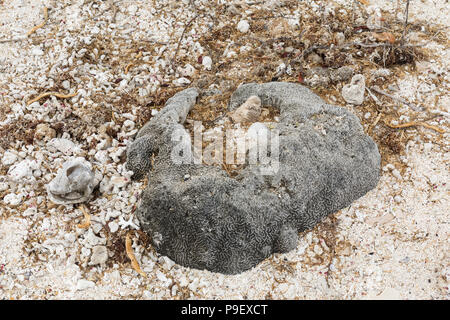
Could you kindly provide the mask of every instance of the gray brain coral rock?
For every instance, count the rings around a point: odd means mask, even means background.
[[[230,111],[235,110],[251,96],[258,96],[264,105],[280,109],[280,122],[276,124],[279,131],[279,170],[273,175],[263,176],[250,165],[240,170],[237,176],[231,178],[221,167],[191,164],[173,164],[170,154],[176,143],[171,140],[171,133],[181,128],[189,111],[194,106],[198,91],[193,88],[182,91],[168,100],[164,109],[141,129],[136,140],[129,146],[127,167],[135,172],[134,178],[140,178],[148,172],[148,186],[144,192],[137,213],[142,227],[152,238],[157,251],[184,266],[230,274],[236,274],[251,268],[275,252],[287,252],[297,247],[298,233],[311,228],[328,215],[344,208],[376,186],[379,179],[380,157],[376,144],[365,134],[356,116],[343,108],[329,105],[307,88],[296,84],[275,82],[262,84],[248,84],[240,86],[231,97]]]

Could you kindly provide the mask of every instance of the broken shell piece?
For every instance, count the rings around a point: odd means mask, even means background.
[[[342,90],[342,96],[346,102],[352,104],[356,105],[360,105],[362,104],[364,100],[365,86],[365,78],[362,74],[358,74],[354,76],[353,77],[350,84],[345,85]]]
[[[83,158],[75,158],[74,160],[70,160],[64,163],[62,168],[58,172],[56,177],[46,186],[49,198],[53,202],[57,204],[72,204],[84,202],[90,199],[93,190],[99,182],[99,179],[97,178],[92,170],[92,165]]]
[[[259,97],[257,96],[252,96],[247,99],[245,103],[240,106],[231,116],[232,120],[236,122],[253,122],[257,121],[260,115],[261,111],[261,101]]]

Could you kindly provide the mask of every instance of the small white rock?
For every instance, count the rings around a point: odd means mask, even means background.
[[[96,152],[94,156],[95,160],[103,164],[107,162],[108,158],[108,154],[107,150],[100,150]]]
[[[92,248],[99,245],[103,245],[106,243],[106,239],[104,238],[99,237],[95,235],[92,229],[89,229],[84,238],[81,242],[84,246],[83,248]]]
[[[346,102],[352,104],[356,105],[360,105],[362,104],[364,100],[365,86],[365,78],[362,74],[358,74],[354,76],[353,77],[350,84],[345,85],[342,90],[342,96]]]
[[[191,82],[190,80],[184,77],[180,77],[180,78],[173,80],[172,83],[177,86],[184,86],[190,84]]]
[[[36,160],[32,160],[26,159],[16,164],[10,168],[8,172],[8,176],[11,177],[12,180],[17,182],[21,181],[25,181],[32,177],[33,177],[33,170],[37,170],[39,169],[39,165]]]
[[[124,127],[126,131],[130,131],[134,129],[135,125],[135,122],[130,120],[125,120],[123,124]]]
[[[92,248],[92,256],[91,256],[89,265],[94,265],[103,264],[107,261],[108,257],[108,251],[106,247],[107,246],[96,246]]]
[[[388,287],[380,294],[376,296],[374,294],[370,293],[367,298],[371,300],[399,300],[401,299],[401,295],[400,292],[392,288]]]
[[[128,7],[128,11],[130,15],[135,15],[136,11],[137,13],[138,7],[135,5],[131,5]]]
[[[95,283],[91,281],[85,279],[81,279],[77,282],[76,289],[77,290],[84,290],[86,289],[95,287]]]
[[[17,161],[18,157],[14,153],[7,151],[6,151],[3,156],[1,161],[3,165],[7,166],[11,165]]]
[[[9,187],[9,185],[5,182],[0,182],[0,192],[3,191],[7,190]]]
[[[345,36],[344,33],[340,32],[338,34],[337,32],[335,36],[336,44],[338,45],[342,45],[344,44],[346,39],[345,40]]]
[[[202,63],[203,67],[207,70],[208,70],[208,71],[212,69],[212,60],[209,56],[205,56],[204,58],[203,56]]]
[[[236,110],[231,116],[234,122],[238,123],[243,122],[256,122],[261,114],[261,99],[257,96],[250,96],[240,107],[236,109]]]
[[[70,88],[70,81],[66,80],[65,79],[62,83],[63,88],[67,90],[71,89]]]
[[[42,123],[37,125],[34,136],[35,139],[38,140],[48,141],[56,137],[56,131],[48,125],[44,123]]]
[[[7,195],[3,198],[3,201],[7,204],[11,205],[12,206],[16,206],[20,204],[23,198],[22,194],[19,194],[11,193]]]
[[[113,221],[109,223],[108,226],[111,233],[113,233],[117,232],[119,228],[119,224],[117,222]]]
[[[393,170],[392,171],[392,175],[399,180],[402,180],[402,177],[399,171],[400,170],[395,169]]]
[[[34,47],[31,52],[34,55],[38,56],[42,56],[44,53],[40,48],[36,47]]]
[[[321,246],[317,244],[314,246],[314,253],[318,254],[316,255],[321,255],[323,252],[323,250]]]
[[[241,20],[237,25],[237,29],[242,33],[247,33],[249,30],[250,26],[248,22],[249,21],[243,20]]]
[[[180,68],[179,70],[180,74],[184,77],[191,77],[195,74],[196,70],[191,64],[187,64],[184,68]]]
[[[23,215],[24,217],[31,216],[35,215],[37,213],[37,209],[34,207],[33,207],[26,209],[23,213]]]
[[[113,176],[110,181],[110,183],[114,186],[118,188],[122,188],[126,186],[130,181],[130,180],[124,177],[120,176]]]
[[[80,148],[77,146],[71,141],[67,139],[63,138],[54,138],[47,143],[47,147],[49,148],[49,151],[55,151],[57,150],[61,152],[66,155],[70,155],[74,153],[80,152]]]

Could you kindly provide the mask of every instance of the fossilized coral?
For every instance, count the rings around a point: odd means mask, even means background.
[[[297,246],[298,232],[311,228],[328,215],[347,206],[353,201],[375,187],[379,179],[380,157],[376,144],[364,132],[356,116],[343,108],[329,105],[305,87],[294,83],[248,84],[240,86],[230,99],[230,111],[234,111],[252,96],[259,96],[263,106],[280,108],[280,121],[275,124],[279,134],[279,170],[271,176],[262,175],[258,166],[244,166],[233,179],[220,167],[201,164],[173,164],[171,154],[176,142],[172,141],[171,134],[175,129],[181,129],[187,114],[194,105],[198,93],[196,89],[187,89],[177,94],[168,101],[165,108],[141,129],[136,140],[129,146],[127,167],[135,172],[135,178],[140,178],[147,172],[149,180],[137,213],[141,226],[154,240],[155,249],[181,265],[218,272],[234,274],[251,268],[274,252],[288,252]]]

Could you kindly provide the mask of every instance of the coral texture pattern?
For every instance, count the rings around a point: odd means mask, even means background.
[[[247,166],[240,170],[236,177],[230,177],[224,169],[214,166],[187,164],[175,165],[171,159],[171,151],[174,146],[170,134],[182,125],[189,111],[195,104],[197,90],[192,88],[179,92],[168,101],[164,109],[141,129],[136,139],[128,148],[128,168],[135,172],[134,178],[141,178],[148,172],[148,184],[137,212],[142,228],[151,236],[158,252],[185,266],[229,274],[235,274],[250,269],[273,253],[290,251],[297,246],[299,232],[312,228],[328,215],[344,208],[376,186],[379,179],[380,157],[376,144],[365,134],[356,116],[343,108],[329,105],[304,86],[290,83],[274,82],[262,84],[253,83],[242,85],[232,95],[229,106],[230,111],[234,111],[252,96],[259,96],[263,106],[278,108],[280,112],[279,122],[275,124],[279,132],[279,169],[274,175],[262,175],[256,166]]]

